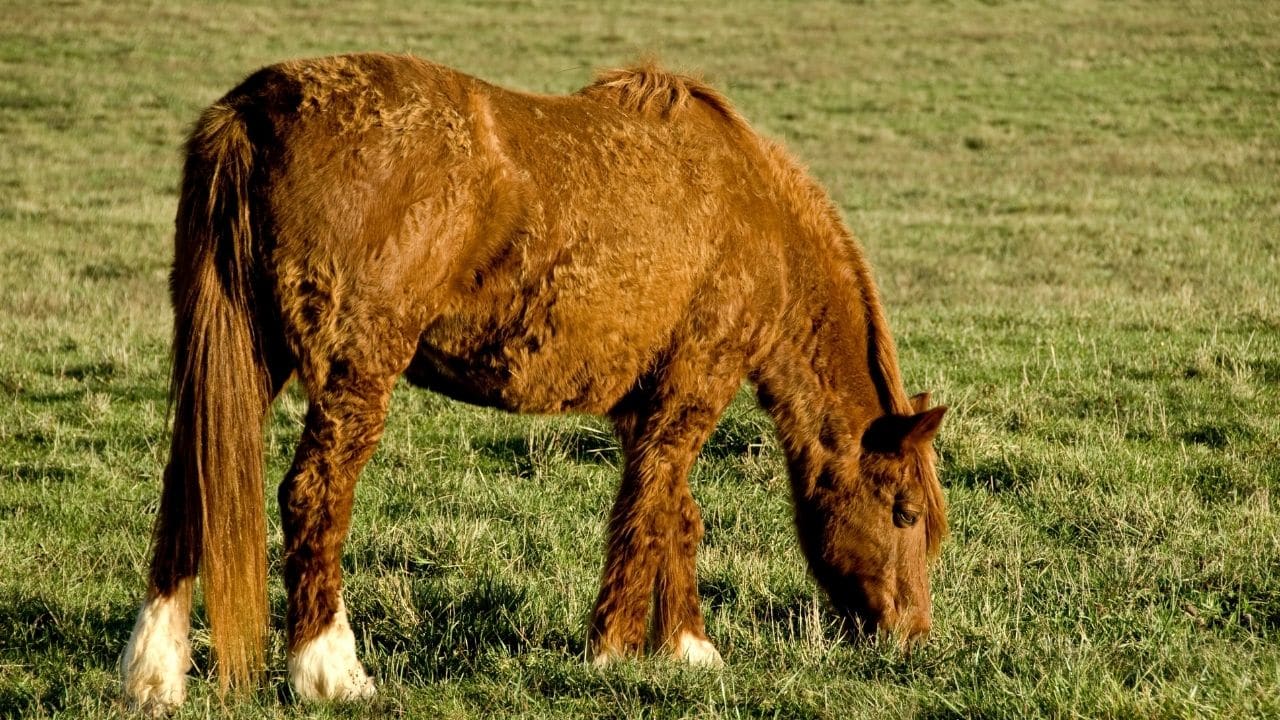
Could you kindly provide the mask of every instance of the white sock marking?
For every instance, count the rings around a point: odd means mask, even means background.
[[[302,644],[288,657],[288,667],[291,684],[300,698],[310,701],[339,700],[356,700],[370,697],[375,694],[375,686],[358,659],[355,648],[355,639],[347,618],[344,603],[340,600],[338,609],[331,624],[314,638]]]
[[[675,645],[675,656],[696,667],[721,667],[725,664],[720,654],[709,640],[697,637],[690,632],[682,632]]]
[[[155,597],[146,602],[140,610],[133,630],[119,664],[124,694],[130,705],[148,714],[157,715],[169,712],[182,704],[186,695],[186,673],[191,664],[188,635],[189,617],[173,597]]]
[[[600,650],[595,653],[590,662],[593,667],[597,669],[601,669],[609,666],[621,660],[622,656],[608,650]]]

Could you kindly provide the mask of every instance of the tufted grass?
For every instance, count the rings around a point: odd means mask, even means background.
[[[382,695],[371,706],[304,708],[292,703],[282,669],[278,523],[272,525],[273,676],[260,694],[223,703],[211,690],[203,620],[196,619],[197,666],[182,717],[516,717],[1255,717],[1280,714],[1280,294],[1280,7],[1269,3],[804,3],[440,3],[427,9],[376,0],[334,9],[319,3],[184,5],[90,1],[4,6],[0,36],[0,716],[104,717],[122,712],[113,669],[142,590],[146,543],[166,447],[167,265],[182,135],[199,110],[256,67],[288,57],[361,49],[411,51],[498,82],[549,93],[583,86],[593,70],[655,52],[671,66],[702,69],[762,131],[785,140],[826,183],[875,263],[911,390],[929,389],[952,408],[939,443],[954,532],[934,570],[935,635],[918,654],[841,643],[803,566],[791,532],[784,468],[769,426],[745,389],[712,439],[692,479],[708,527],[699,569],[710,631],[730,665],[718,674],[647,660],[596,673],[581,662],[586,614],[597,588],[603,523],[618,472],[617,446],[595,418],[516,418],[399,388],[385,440],[363,477],[345,563],[353,625]],[[275,406],[266,456],[272,477],[284,474],[305,404],[295,391]]]

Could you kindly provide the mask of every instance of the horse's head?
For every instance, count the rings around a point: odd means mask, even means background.
[[[814,575],[828,593],[836,609],[865,634],[889,633],[903,643],[926,636],[931,626],[931,608],[927,565],[946,532],[945,504],[936,475],[932,442],[947,408],[941,406],[929,409],[927,393],[912,398],[914,415],[885,415],[871,422],[861,437],[861,452],[824,471],[810,498],[797,504],[801,535]]]

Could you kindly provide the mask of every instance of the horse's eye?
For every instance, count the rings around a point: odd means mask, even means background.
[[[895,525],[901,528],[905,528],[913,526],[917,521],[919,517],[919,512],[908,508],[900,507],[894,509],[893,518]]]

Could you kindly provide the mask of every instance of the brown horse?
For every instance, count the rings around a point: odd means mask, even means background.
[[[946,531],[945,511],[931,443],[946,409],[904,394],[894,348],[868,265],[826,194],[779,146],[759,137],[720,94],[699,81],[647,65],[610,72],[571,97],[515,93],[410,56],[354,55],[286,63],[261,70],[204,112],[189,141],[177,218],[171,290],[175,313],[172,385],[175,427],[156,526],[148,592],[121,664],[126,697],[143,708],[162,711],[183,701],[189,658],[188,623],[194,578],[200,571],[222,685],[250,683],[261,672],[267,626],[261,422],[288,379],[299,377],[310,400],[301,441],[279,494],[283,524],[290,680],[303,699],[350,699],[372,694],[373,685],[358,660],[341,593],[340,559],[359,473],[377,444],[396,377],[459,399],[516,412],[606,414],[615,424],[626,462],[612,515],[601,587],[588,630],[588,652],[596,663],[642,652],[649,636],[652,649],[702,665],[721,661],[705,633],[695,578],[695,553],[703,527],[686,479],[700,448],[745,378],[774,418],[788,460],[799,539],[814,575],[839,611],[861,630],[911,638],[929,631],[930,609],[926,563]]]

